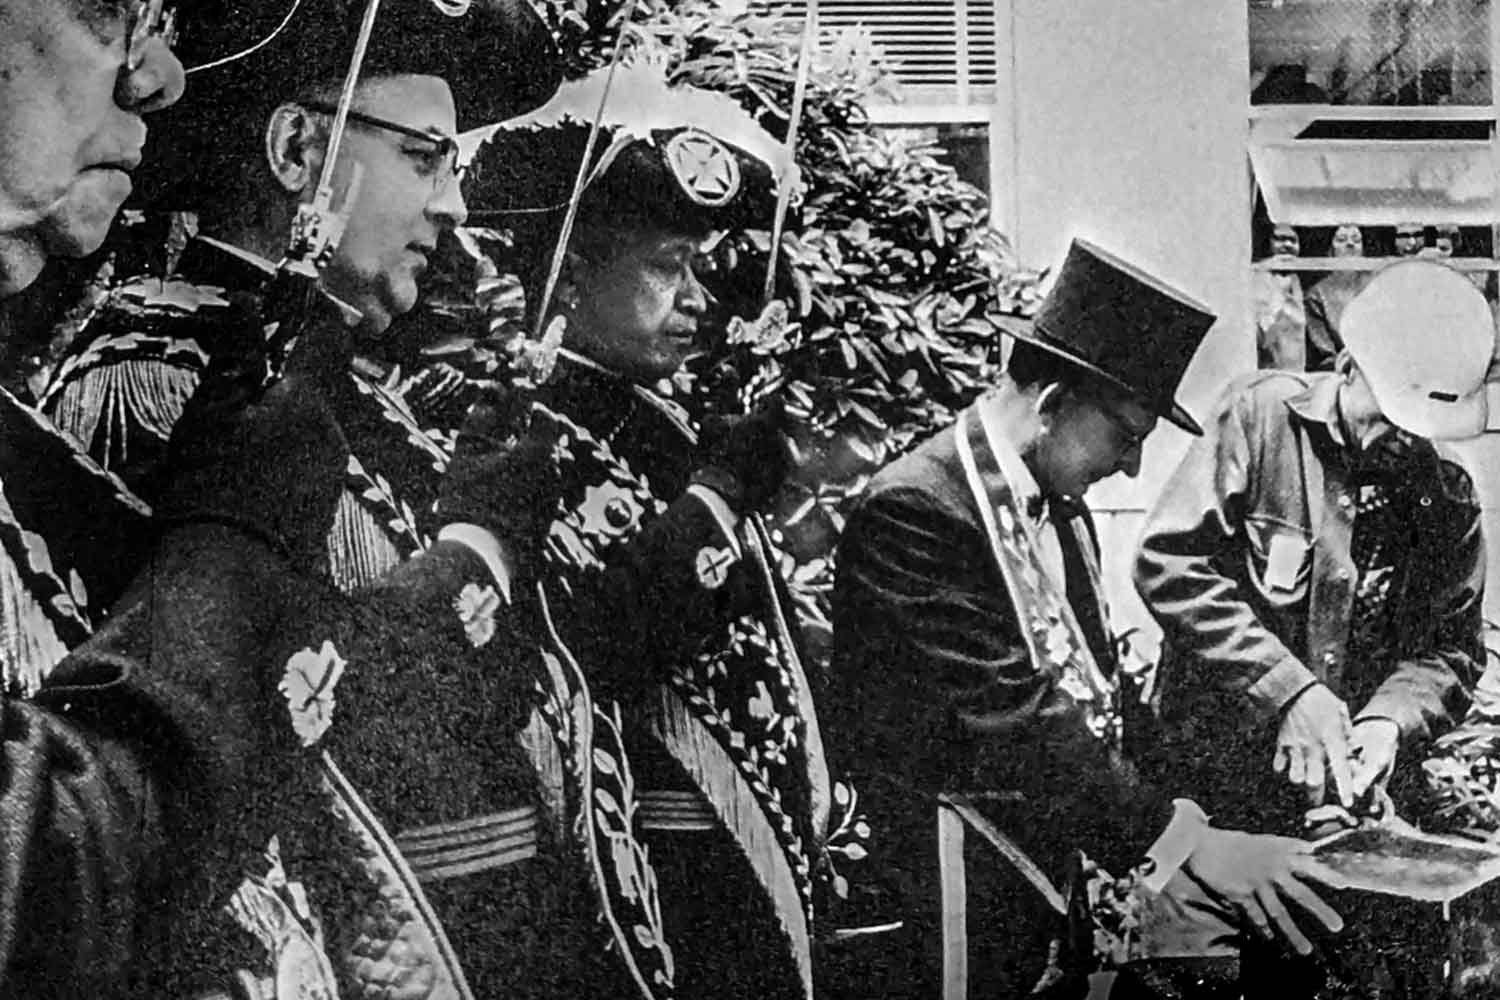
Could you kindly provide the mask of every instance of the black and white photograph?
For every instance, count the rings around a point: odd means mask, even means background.
[[[1500,550],[1500,4],[1490,0],[0,0],[0,1000],[1475,1000],[1500,996],[1500,602],[1485,587]]]

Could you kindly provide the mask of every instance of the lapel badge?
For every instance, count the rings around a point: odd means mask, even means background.
[[[738,194],[741,184],[741,174],[738,160],[726,145],[707,133],[696,129],[687,129],[672,137],[665,147],[665,159],[681,188],[695,203],[709,207],[719,207],[728,203]]]
[[[717,548],[705,545],[697,554],[695,561],[695,567],[700,584],[706,589],[713,590],[722,586],[727,579],[730,569],[737,560],[733,551],[727,548]]]

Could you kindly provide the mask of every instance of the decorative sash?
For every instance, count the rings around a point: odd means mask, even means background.
[[[1040,558],[1041,549],[1030,522],[1017,507],[1016,500],[995,456],[997,442],[1003,440],[994,418],[982,407],[972,407],[961,414],[954,428],[957,455],[981,518],[988,546],[1006,585],[1031,661],[1037,670],[1051,679],[1056,689],[1077,705],[1091,734],[1118,752],[1123,735],[1118,682],[1099,668],[1072,608],[1044,568]]]

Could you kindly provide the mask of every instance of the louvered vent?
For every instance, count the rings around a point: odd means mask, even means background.
[[[992,104],[996,79],[996,0],[820,0],[819,15],[824,35],[857,25],[869,32],[903,85],[909,102],[940,104]],[[807,0],[761,0],[756,5],[768,12],[799,21],[806,15]]]

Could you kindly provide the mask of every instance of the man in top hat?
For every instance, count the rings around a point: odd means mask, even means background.
[[[1370,811],[1398,761],[1460,718],[1483,662],[1480,636],[1485,560],[1478,504],[1469,474],[1434,443],[1477,436],[1486,426],[1484,379],[1494,349],[1494,325],[1486,301],[1464,276],[1434,261],[1395,264],[1376,274],[1344,312],[1344,345],[1333,372],[1321,374],[1260,373],[1237,380],[1225,394],[1207,434],[1193,444],[1148,519],[1134,571],[1138,591],[1166,633],[1159,684],[1169,743],[1167,767],[1216,815],[1231,821],[1259,817],[1295,834],[1307,809],[1330,803]],[[1413,330],[1437,335],[1443,349],[1435,350]]]
[[[1083,495],[1091,484],[1116,472],[1136,475],[1143,443],[1161,416],[1194,435],[1199,426],[1172,398],[1179,379],[1214,317],[1186,296],[1088,243],[1076,240],[1033,324],[1007,323],[1017,341],[1000,384],[961,414],[956,424],[882,470],[856,504],[840,542],[834,606],[834,646],[827,737],[862,789],[883,884],[867,904],[906,926],[866,961],[849,994],[906,996],[963,995],[959,969],[965,966],[971,996],[1023,995],[1040,986],[1059,915],[1047,906],[1079,847],[1116,875],[1137,864],[1144,908],[1136,957],[1179,958],[1232,954],[1238,926],[1281,936],[1301,950],[1309,946],[1289,912],[1301,908],[1332,929],[1339,921],[1302,881],[1308,869],[1294,842],[1210,828],[1201,810],[1188,801],[1170,805],[1141,784],[1125,754],[1119,669],[1100,583],[1097,544]],[[953,798],[981,851],[964,880],[963,840],[945,820],[944,794]],[[1008,841],[1009,863],[982,843],[980,827]]]
[[[660,896],[660,932],[674,953],[677,996],[805,997],[810,991],[813,846],[821,842],[829,794],[809,692],[783,623],[792,620],[754,517],[778,489],[788,464],[777,412],[696,421],[672,396],[671,378],[701,349],[712,299],[699,272],[705,243],[724,231],[771,226],[778,183],[788,183],[782,147],[727,96],[684,86],[670,87],[654,64],[638,63],[615,71],[612,117],[606,116],[551,303],[542,302],[545,280],[607,72],[565,85],[547,108],[500,128],[478,153],[474,211],[504,210],[499,220],[513,228],[532,320],[562,335],[555,370],[533,391],[525,435],[555,457],[559,487],[542,570],[559,632],[587,673],[601,706],[617,701],[640,796],[639,811]],[[649,108],[649,125],[629,120]]]

